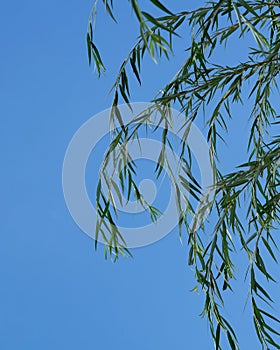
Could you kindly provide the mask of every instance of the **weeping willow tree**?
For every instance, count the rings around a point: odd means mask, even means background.
[[[142,126],[148,125],[155,109],[159,115],[155,128],[162,128],[162,149],[159,155],[156,170],[158,177],[169,161],[164,147],[170,143],[169,132],[173,117],[168,111],[173,106],[179,106],[185,118],[182,126],[186,140],[191,123],[204,115],[214,179],[213,188],[201,197],[201,186],[192,169],[191,156],[186,142],[182,142],[180,156],[181,168],[180,181],[173,181],[178,211],[178,227],[180,234],[186,234],[189,250],[188,262],[194,269],[197,286],[205,297],[203,315],[208,318],[215,349],[221,349],[221,338],[223,334],[231,349],[239,349],[236,333],[223,311],[225,291],[231,290],[234,277],[234,254],[244,254],[248,260],[246,278],[249,288],[248,300],[252,308],[252,317],[258,339],[263,349],[280,349],[280,321],[270,307],[272,300],[265,283],[275,281],[267,266],[268,257],[277,264],[277,236],[279,228],[279,215],[280,185],[279,162],[280,153],[279,117],[272,103],[273,95],[279,98],[278,89],[280,34],[280,1],[270,1],[224,0],[207,2],[201,7],[176,13],[167,5],[157,0],[150,0],[149,12],[144,11],[137,0],[129,0],[128,4],[132,9],[139,27],[135,43],[121,64],[112,89],[111,123],[115,126],[110,145],[104,159],[96,195],[98,214],[96,228],[96,238],[101,234],[107,244],[106,253],[116,258],[130,253],[118,228],[114,196],[124,193],[129,197],[132,192],[138,201],[150,211],[152,221],[160,214],[157,209],[147,204],[135,181],[136,166],[129,153],[128,141],[138,138]],[[147,55],[157,62],[162,57],[172,59],[174,39],[190,43],[184,62],[173,79],[166,82],[159,93],[151,98],[151,107],[129,123],[124,124],[118,104],[123,102],[129,105],[131,101],[129,81],[134,77],[141,86],[141,68]],[[249,124],[247,155],[243,162],[230,173],[223,173],[219,165],[220,139],[225,139],[229,118],[236,118],[231,107],[244,102],[252,107],[244,122]],[[237,38],[241,41],[250,43],[246,59],[240,58],[237,65],[219,65],[216,52]],[[90,17],[87,36],[89,64],[94,64],[99,77],[106,69],[92,35],[97,7],[96,1]],[[111,158],[119,171],[119,183],[112,182],[106,166]],[[104,5],[109,16],[116,22],[112,1],[103,0],[100,6]],[[207,210],[209,225],[204,225],[202,218]],[[194,209],[193,201],[200,201],[198,209]],[[181,34],[189,32],[187,39]],[[187,192],[193,200],[188,199]]]

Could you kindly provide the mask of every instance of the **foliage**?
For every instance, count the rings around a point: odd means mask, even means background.
[[[193,10],[174,13],[158,0],[150,0],[156,11],[161,11],[161,17],[141,9],[137,0],[128,0],[139,25],[139,37],[121,65],[112,89],[113,97],[111,123],[117,127],[104,161],[96,196],[98,211],[96,235],[102,235],[107,243],[106,252],[115,257],[130,254],[116,225],[117,215],[114,196],[126,193],[128,200],[133,192],[139,202],[150,210],[152,221],[161,213],[145,202],[134,180],[136,168],[126,145],[129,140],[137,139],[140,129],[150,123],[152,116],[156,110],[157,124],[155,128],[162,127],[162,148],[156,170],[158,177],[169,162],[164,148],[170,142],[168,134],[172,121],[172,115],[166,113],[172,105],[179,105],[186,118],[184,125],[186,140],[190,124],[203,114],[205,118],[212,165],[216,184],[211,190],[211,201],[208,192],[201,201],[199,197],[201,191],[200,186],[192,171],[191,154],[183,141],[181,152],[180,182],[171,181],[176,190],[180,235],[184,229],[187,233],[189,248],[189,264],[193,266],[197,282],[205,296],[203,315],[207,316],[216,349],[221,349],[220,338],[223,331],[231,349],[238,349],[238,341],[234,330],[223,314],[223,295],[226,290],[231,290],[234,277],[233,258],[239,243],[248,259],[247,279],[249,283],[249,296],[256,333],[263,349],[280,348],[279,338],[280,320],[270,312],[267,305],[271,305],[272,300],[264,285],[262,275],[268,281],[275,281],[268,270],[264,250],[277,263],[277,247],[275,237],[279,224],[280,177],[279,168],[280,135],[272,136],[280,122],[271,101],[273,93],[278,93],[277,79],[279,72],[280,24],[280,1],[264,0],[227,0],[213,1]],[[148,55],[155,61],[163,57],[171,59],[174,39],[183,40],[179,34],[182,28],[191,30],[191,42],[185,61],[174,78],[164,86],[159,94],[154,98],[152,107],[127,125],[123,125],[118,103],[122,100],[130,104],[129,76],[133,75],[140,85],[143,59]],[[242,104],[244,100],[252,105],[251,112],[246,121],[250,125],[247,159],[233,172],[225,174],[218,168],[219,145],[227,130],[228,120],[233,117],[231,109],[233,104]],[[236,39],[252,41],[252,47],[248,47],[247,59],[233,66],[219,65],[215,55],[219,47]],[[89,62],[94,63],[99,76],[106,68],[92,37],[97,1],[90,17],[87,37]],[[118,169],[120,185],[113,181],[106,168],[111,157]],[[107,12],[114,21],[113,1],[102,0]],[[201,223],[207,209],[213,228],[212,232]],[[187,199],[186,192],[190,193],[193,201],[200,201],[199,210],[195,211],[191,201]]]

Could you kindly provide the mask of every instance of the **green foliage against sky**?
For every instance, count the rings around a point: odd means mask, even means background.
[[[145,12],[136,0],[129,0],[126,5],[131,6],[140,30],[135,35],[137,40],[118,70],[113,90],[111,122],[117,128],[112,137],[112,141],[105,156],[96,195],[98,211],[96,235],[102,235],[107,243],[106,252],[113,256],[130,254],[117,227],[117,214],[113,197],[125,192],[129,199],[131,192],[150,213],[152,220],[156,220],[160,212],[148,204],[140,192],[134,179],[137,170],[126,146],[129,140],[137,139],[140,129],[149,124],[156,113],[157,126],[162,128],[162,149],[159,155],[156,171],[159,177],[163,168],[169,164],[165,147],[170,143],[169,132],[173,120],[169,109],[178,105],[186,118],[183,124],[185,141],[187,139],[190,126],[200,115],[204,115],[215,184],[203,197],[200,185],[193,172],[191,154],[183,141],[180,156],[180,183],[171,181],[176,193],[179,233],[187,235],[189,247],[189,264],[194,267],[197,288],[204,292],[205,300],[203,314],[208,320],[216,349],[221,349],[220,340],[223,333],[231,349],[239,349],[235,331],[223,313],[223,292],[231,289],[234,276],[233,255],[245,254],[248,260],[246,279],[249,289],[248,302],[251,306],[256,333],[263,349],[280,349],[280,322],[269,305],[273,302],[266,288],[263,277],[269,282],[274,280],[267,268],[267,256],[277,263],[277,248],[275,236],[279,229],[280,176],[279,171],[280,140],[278,112],[272,104],[272,95],[278,96],[279,53],[280,43],[280,1],[265,1],[225,0],[209,2],[198,8],[175,13],[163,1],[149,0],[157,15],[153,11]],[[151,96],[152,106],[127,125],[123,125],[118,105],[121,101],[129,104],[131,100],[129,77],[133,76],[141,86],[141,70],[145,57],[150,56],[155,62],[164,57],[172,59],[174,39],[187,41],[178,34],[182,28],[188,29],[191,37],[191,43],[186,53],[185,61],[174,78],[165,85],[157,96]],[[250,126],[247,143],[247,157],[232,173],[223,173],[219,166],[220,142],[226,140],[229,119],[235,117],[232,111],[233,104],[242,104],[250,100],[252,107],[246,121]],[[251,43],[245,60],[241,59],[237,65],[221,65],[214,59],[216,51],[237,38]],[[95,2],[90,18],[87,37],[89,63],[94,65],[99,76],[106,70],[101,54],[94,43],[93,32],[98,0]],[[119,170],[119,184],[111,180],[111,175],[106,168],[110,158]],[[104,5],[109,16],[115,21],[113,2],[104,0],[99,2]],[[207,211],[212,229],[203,224],[203,217]],[[194,209],[193,202],[199,202],[198,210]],[[242,245],[242,252],[235,248]],[[191,201],[185,193],[191,194]]]

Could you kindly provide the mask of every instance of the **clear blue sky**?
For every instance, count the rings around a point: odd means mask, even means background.
[[[158,349],[212,349],[212,344],[206,322],[199,317],[202,307],[202,298],[188,291],[195,285],[192,269],[187,266],[187,247],[180,244],[176,230],[158,243],[133,251],[134,258],[121,260],[115,264],[110,261],[105,261],[102,247],[95,253],[92,240],[78,229],[70,215],[64,201],[61,183],[62,163],[67,146],[74,133],[88,118],[110,106],[111,98],[105,98],[113,81],[114,73],[134,39],[134,23],[129,10],[123,11],[121,6],[117,7],[118,18],[126,22],[117,26],[106,17],[102,7],[98,17],[96,39],[103,50],[105,61],[109,68],[105,77],[98,81],[88,65],[85,37],[88,16],[93,1],[42,1],[28,0],[2,3],[0,40],[1,44],[0,70],[1,110],[1,180],[0,311],[0,349],[4,350],[117,349],[151,350]],[[179,63],[183,61],[183,51],[186,47],[181,47],[170,66],[163,63],[156,66],[149,59],[145,65],[143,89],[134,84],[133,101],[146,101],[175,73]],[[236,293],[228,296],[226,314],[239,329],[241,349],[257,349],[248,308],[243,311],[246,294],[239,291],[245,284],[237,282]],[[233,140],[234,150],[231,154],[232,159],[238,159],[241,150]],[[276,296],[280,291],[277,286],[273,291]],[[174,7],[180,8],[180,1],[176,1]]]

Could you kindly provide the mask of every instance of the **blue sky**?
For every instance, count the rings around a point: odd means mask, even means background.
[[[96,32],[96,41],[101,46],[108,69],[106,75],[99,81],[88,66],[85,36],[88,16],[92,5],[91,1],[38,1],[30,0],[25,2],[7,2],[2,4],[0,40],[2,49],[1,58],[1,135],[0,139],[2,164],[1,179],[1,217],[0,274],[1,278],[0,299],[1,306],[0,323],[0,350],[67,349],[147,349],[211,349],[212,343],[206,322],[199,317],[202,307],[202,298],[188,291],[195,286],[192,269],[187,266],[187,247],[181,245],[176,230],[160,241],[150,246],[134,250],[134,259],[122,259],[116,263],[105,261],[102,246],[96,253],[91,239],[78,229],[65,206],[61,183],[61,174],[64,155],[68,144],[76,130],[93,115],[110,106],[111,99],[107,95],[117,68],[135,38],[133,31],[136,27],[125,2],[116,9],[121,23],[118,27],[107,18],[102,7],[99,13]],[[141,90],[134,84],[133,101],[146,101],[154,95],[167,79],[171,78],[184,58],[184,47],[178,47],[178,54],[169,65],[162,63],[155,66],[152,61],[147,60],[143,73],[144,81]],[[236,282],[236,293],[228,296],[226,314],[239,329],[241,348],[253,350],[257,347],[248,308],[243,312],[246,295],[242,290],[243,282]],[[232,141],[231,159],[237,162],[242,151],[238,142]],[[180,1],[175,1],[174,8],[180,9]],[[272,290],[275,295],[280,292],[279,286]]]

